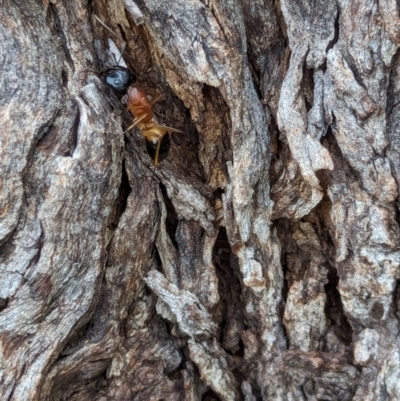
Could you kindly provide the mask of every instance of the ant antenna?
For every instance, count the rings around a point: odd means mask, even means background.
[[[115,32],[112,31],[98,16],[94,14],[95,19],[105,28],[116,37],[118,38],[118,37]]]
[[[124,52],[126,48],[126,42],[123,42],[119,58],[117,62],[117,66],[119,66],[121,60]]]
[[[107,26],[98,16],[94,14],[95,19],[106,29],[113,35],[117,38],[119,39],[118,35]],[[122,42],[122,46],[119,57],[117,64],[118,66],[122,58],[122,56],[126,48],[126,42]]]

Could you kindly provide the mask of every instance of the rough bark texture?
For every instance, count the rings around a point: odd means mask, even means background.
[[[0,400],[81,401],[267,400],[272,401],[400,401],[399,284],[400,244],[398,187],[400,183],[400,19],[397,0],[95,0],[0,0],[0,124]],[[183,131],[164,141],[160,167],[154,169],[143,136],[135,129],[123,134],[133,119],[100,79],[102,69],[115,65],[124,41],[127,45],[122,61],[137,74],[138,84],[154,96],[164,95],[154,108],[158,122]],[[98,16],[113,32],[98,22]]]

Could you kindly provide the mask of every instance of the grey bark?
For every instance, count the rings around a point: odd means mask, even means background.
[[[0,0],[0,124],[0,399],[12,401],[154,400],[391,401],[400,400],[399,287],[400,242],[398,189],[400,184],[400,10],[396,0],[204,0],[118,0],[112,1]],[[164,95],[154,107],[157,122],[183,131],[165,140],[162,163],[154,169],[143,137],[136,128],[123,134],[133,119],[101,80],[101,71],[116,64],[124,41],[127,45],[122,61],[137,74],[138,84],[153,96]],[[98,22],[97,15],[112,32]]]

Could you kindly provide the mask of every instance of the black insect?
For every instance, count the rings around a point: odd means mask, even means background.
[[[119,66],[115,66],[105,70],[102,74],[103,79],[105,84],[111,89],[116,96],[120,98],[126,94],[128,89],[136,80],[136,76],[130,71],[125,67]]]
[[[127,68],[119,65],[123,53],[125,49],[126,43],[124,42],[119,58],[116,65],[101,71],[101,75],[103,82],[113,93],[120,100],[127,94],[127,108],[134,118],[133,123],[124,133],[136,126],[149,143],[149,152],[154,154],[154,166],[158,167],[160,153],[168,153],[170,142],[165,141],[165,145],[161,147],[162,140],[169,133],[181,133],[180,130],[159,124],[154,118],[153,106],[162,96],[155,97],[149,97],[144,89],[135,86],[136,76]],[[115,35],[113,31],[98,17],[95,15],[96,20],[106,29]]]

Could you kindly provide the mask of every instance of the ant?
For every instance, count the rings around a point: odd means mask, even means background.
[[[128,88],[136,81],[136,76],[130,72],[127,68],[120,66],[115,66],[105,70],[102,74],[104,82],[113,92],[118,98],[120,98],[127,93]]]
[[[156,145],[156,149],[154,159],[154,166],[157,167],[160,148],[162,140],[167,133],[182,133],[179,130],[156,123],[153,119],[153,115],[152,106],[159,100],[161,96],[154,100],[150,101],[145,91],[134,86],[130,86],[128,90],[128,109],[135,118],[132,125],[127,129],[129,130],[135,126],[137,126],[146,140]]]
[[[158,165],[159,153],[162,140],[167,133],[182,133],[179,130],[156,123],[153,119],[153,114],[152,106],[162,97],[160,96],[154,100],[150,101],[147,94],[144,90],[139,88],[134,85],[135,77],[127,68],[120,66],[114,66],[104,71],[103,74],[104,83],[113,91],[116,96],[121,97],[127,93],[128,95],[128,103],[127,108],[135,118],[132,124],[125,132],[137,126],[146,140],[156,145],[156,149],[153,163],[156,168]]]
[[[152,106],[162,97],[160,96],[154,100],[150,100],[146,92],[142,89],[135,86],[136,76],[130,72],[128,68],[119,65],[119,60],[116,66],[111,67],[101,72],[104,84],[109,87],[116,96],[120,99],[126,94],[128,94],[128,103],[127,108],[134,117],[133,123],[124,133],[137,126],[146,140],[157,146],[156,149],[153,163],[156,168],[158,165],[161,142],[167,133],[182,133],[179,130],[159,124],[153,119],[153,114]],[[97,16],[94,17],[107,29],[112,32]],[[125,46],[125,42],[120,55],[121,59]]]

